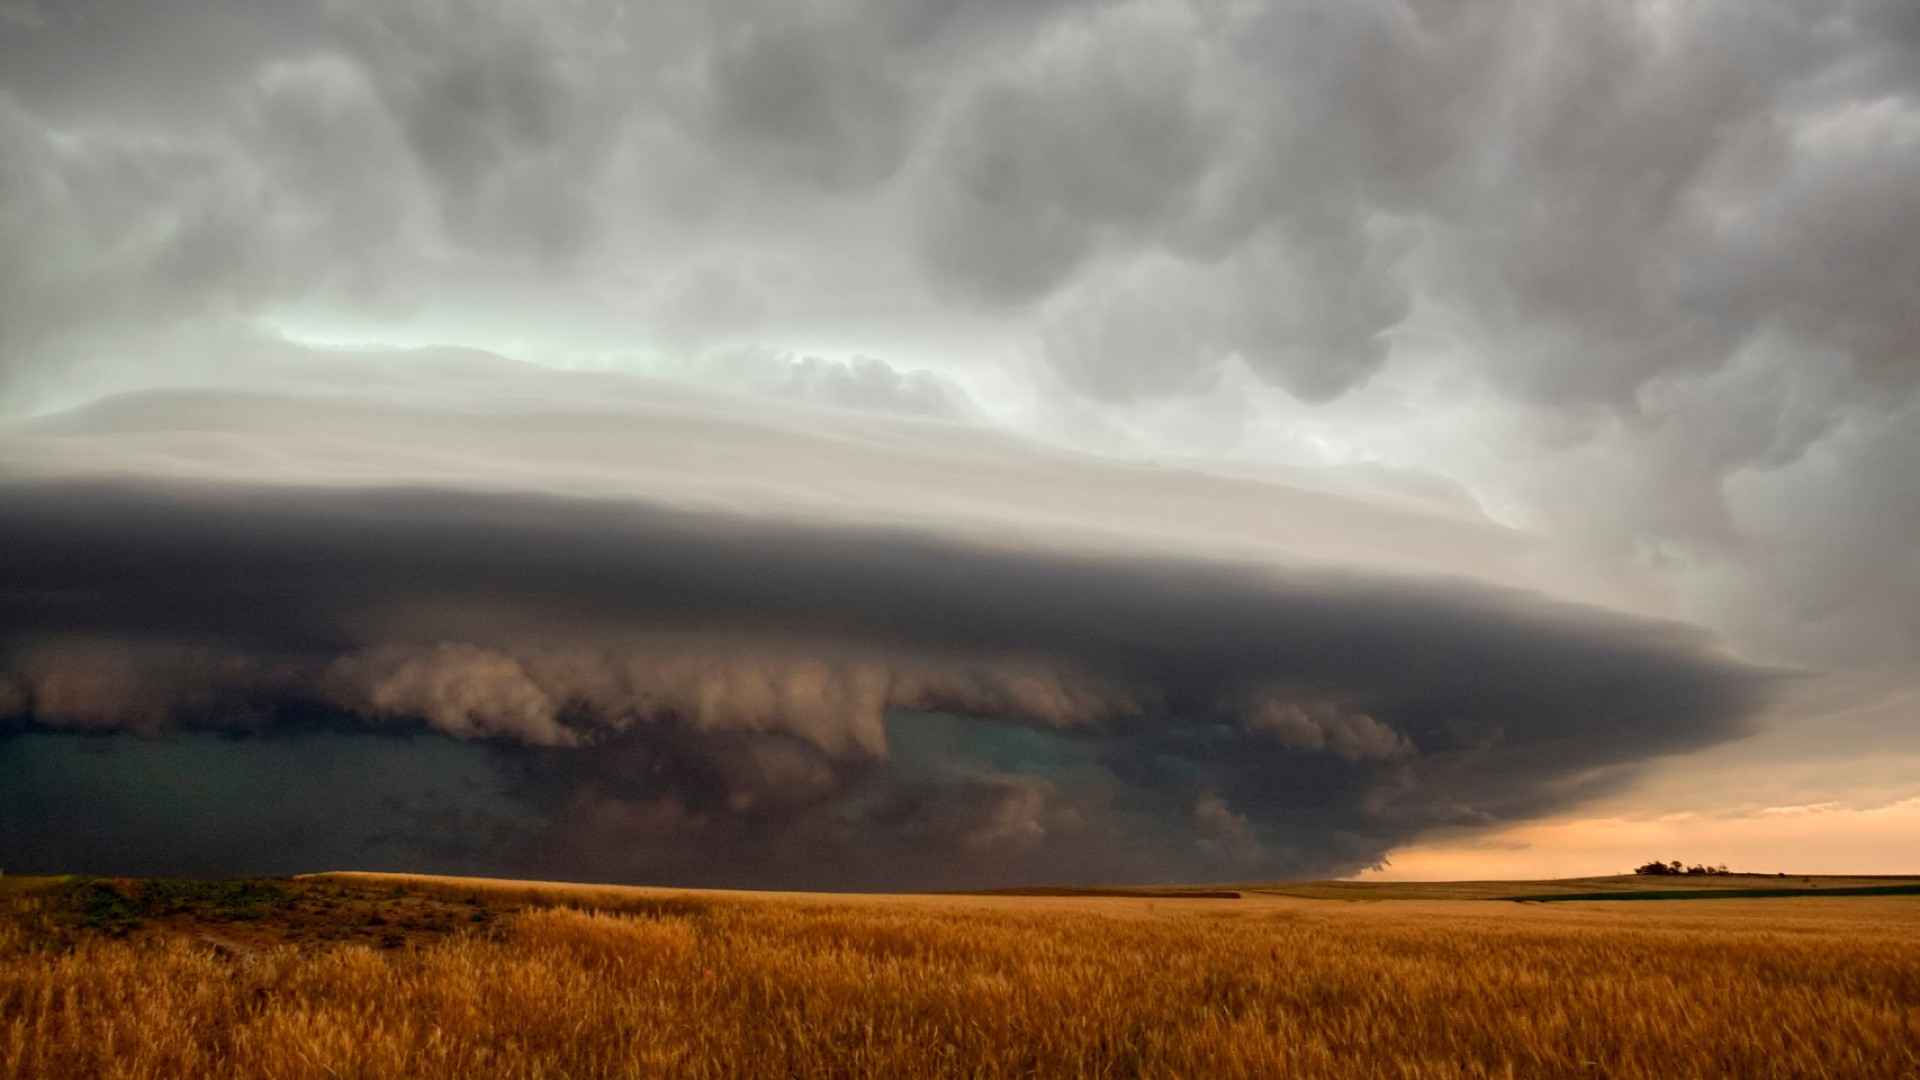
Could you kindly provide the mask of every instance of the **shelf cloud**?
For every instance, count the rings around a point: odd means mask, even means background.
[[[867,887],[1348,873],[1447,827],[1494,827],[1632,793],[1662,761],[1825,764],[1751,796],[1757,806],[1849,804],[1859,761],[1920,761],[1904,712],[1920,640],[1920,23],[1909,0],[1726,0],[1546,5],[1507,0],[748,0],[570,3],[8,0],[0,12],[0,865],[219,871],[342,860],[632,880]],[[262,811],[261,777],[300,795]]]
[[[514,818],[544,821],[554,836],[476,856],[466,869],[769,884],[957,885],[1049,874],[1077,877],[1332,873],[1377,862],[1396,842],[1438,824],[1518,820],[1627,779],[1642,762],[1738,735],[1774,678],[1723,655],[1702,632],[1467,579],[1256,563],[1201,555],[1126,555],[1008,539],[955,539],[924,528],[683,509],[646,501],[407,486],[304,486],[65,477],[12,479],[5,487],[6,703],[25,729],[158,739],[194,730],[269,742],[321,726],[370,738],[476,740],[513,772]],[[936,736],[963,745],[949,756],[915,748]]]

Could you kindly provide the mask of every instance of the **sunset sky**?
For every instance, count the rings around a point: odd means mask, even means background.
[[[1529,3],[1522,0],[385,0],[0,0],[0,870],[234,875],[356,867],[692,885],[873,889],[1326,877],[1539,877],[1621,872],[1654,857],[1799,873],[1920,871],[1920,232],[1920,7],[1907,0]]]

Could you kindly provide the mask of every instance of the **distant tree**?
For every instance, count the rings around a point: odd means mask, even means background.
[[[1688,866],[1679,861],[1663,862],[1655,860],[1644,864],[1635,868],[1633,872],[1638,875],[1660,876],[1703,875],[1723,875],[1731,873],[1724,864],[1715,865],[1695,864]]]

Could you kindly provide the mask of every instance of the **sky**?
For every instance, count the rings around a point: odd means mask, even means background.
[[[1510,0],[568,0],[534,5],[465,0],[0,0],[0,870],[223,875],[362,868],[729,887],[917,889],[1048,883],[1574,876],[1675,858],[1768,873],[1920,872],[1920,232],[1920,8],[1905,0],[1716,0],[1541,4]]]

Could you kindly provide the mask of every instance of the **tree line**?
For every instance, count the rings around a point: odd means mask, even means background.
[[[1731,873],[1724,864],[1712,866],[1697,864],[1685,867],[1678,859],[1670,862],[1652,861],[1635,868],[1633,872],[1639,875],[1669,876],[1690,875],[1725,875]]]

